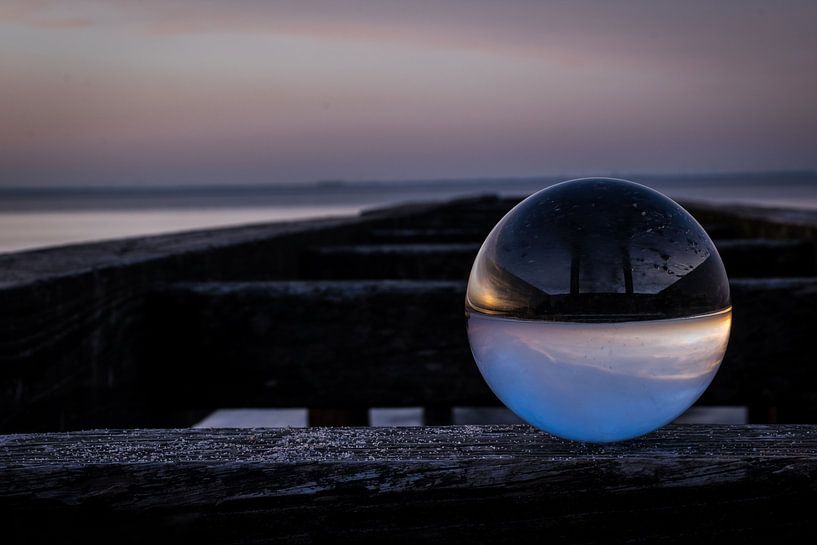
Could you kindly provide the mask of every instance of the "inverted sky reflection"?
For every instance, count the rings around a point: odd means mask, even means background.
[[[690,406],[704,391],[716,373],[727,347],[731,324],[731,308],[714,314],[682,319],[612,323],[574,323],[519,320],[471,314],[468,323],[471,346],[480,371],[499,398],[522,418],[536,426],[561,436],[581,440],[608,441],[625,439],[645,433],[674,419]]]

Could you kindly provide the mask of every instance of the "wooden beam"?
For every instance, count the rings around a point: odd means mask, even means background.
[[[700,201],[682,202],[686,209],[692,213],[698,221],[705,225],[715,224],[733,233],[736,238],[800,239],[817,241],[817,210],[786,208],[716,203],[709,203]]]
[[[422,244],[399,244],[323,246],[309,249],[304,253],[301,277],[307,279],[409,279],[413,278],[448,279],[467,279],[470,269],[481,243],[424,243]]]
[[[463,309],[464,284],[460,282],[424,281],[322,281],[318,282],[217,283],[177,285],[155,295],[151,302],[155,355],[147,359],[154,362],[157,392],[150,397],[184,407],[293,406],[340,408],[383,406],[451,406],[490,405],[498,403],[476,370],[467,342]],[[732,280],[734,315],[732,341],[722,368],[702,400],[705,405],[750,405],[754,421],[767,421],[769,408],[774,408],[781,422],[817,422],[817,376],[814,372],[813,349],[814,325],[817,321],[817,278],[798,279]]]
[[[640,439],[613,445],[591,445],[561,441],[525,426],[454,426],[435,428],[341,428],[230,430],[152,430],[106,431],[0,437],[0,503],[4,516],[4,537],[11,542],[108,543],[112,541],[163,542],[169,539],[200,544],[331,541],[336,543],[437,541],[446,543],[509,542],[542,537],[564,543],[755,543],[807,541],[815,536],[813,507],[817,499],[817,430],[812,426],[681,426],[670,426]]]
[[[321,246],[305,250],[302,258],[301,277],[313,279],[388,279],[411,278],[446,279],[467,279],[474,260],[481,245],[481,241],[474,243],[421,243],[334,245]],[[815,246],[812,241],[800,240],[748,239],[714,241],[730,277],[737,278],[810,276],[816,273]]]
[[[723,364],[711,387],[702,398],[703,404],[724,404],[747,405],[750,410],[750,422],[764,422],[817,423],[817,377],[813,347],[817,322],[817,277],[803,278],[757,279],[735,279],[730,282],[733,304],[733,327],[729,347]]]
[[[481,243],[488,234],[490,230],[481,229],[452,227],[435,229],[421,228],[408,228],[374,229],[368,234],[370,242],[376,244],[390,244],[445,243]]]
[[[184,406],[229,407],[268,406],[324,408],[496,404],[494,397],[476,370],[467,343],[464,316],[464,287],[461,282],[403,281],[272,282],[183,284],[159,292],[150,300],[155,335],[150,344],[156,349],[150,358],[156,373],[154,399]]]
[[[437,230],[464,229],[481,231],[487,234],[504,215],[520,201],[521,197],[499,197],[495,195],[487,194],[436,203],[433,207],[427,206],[420,208],[413,204],[387,208],[385,212],[378,210],[363,213],[363,219],[375,213],[380,221],[374,230],[393,229],[401,230],[406,229]]]
[[[756,278],[769,277],[787,277],[810,276],[817,274],[814,242],[807,240],[744,239],[716,240],[716,246],[730,277],[752,277]]]

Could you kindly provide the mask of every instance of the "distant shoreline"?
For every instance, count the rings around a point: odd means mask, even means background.
[[[554,175],[492,177],[478,178],[443,178],[376,180],[359,180],[329,179],[298,183],[238,184],[209,184],[149,185],[99,185],[95,184],[58,186],[38,185],[26,186],[0,185],[0,194],[10,192],[40,193],[45,192],[158,192],[227,190],[260,190],[283,191],[325,188],[354,188],[435,187],[443,186],[488,185],[504,184],[521,185],[545,182],[553,182],[585,177],[596,177],[592,174],[558,174]],[[779,171],[766,171],[702,172],[685,174],[627,173],[611,173],[597,176],[669,183],[709,182],[742,184],[768,180],[774,178],[786,183],[807,180],[817,184],[817,170],[783,170]]]
[[[519,179],[400,182],[327,182],[294,186],[210,186],[146,188],[0,188],[0,253],[82,242],[266,222],[286,221],[352,215],[364,210],[402,203],[438,201],[467,196],[491,194],[522,197],[568,177]],[[720,174],[689,176],[621,176],[655,188],[680,201],[696,200],[725,204],[734,203],[817,210],[817,173],[765,173],[761,174]]]
[[[391,181],[354,181],[330,180],[301,184],[269,185],[118,186],[0,187],[0,213],[9,212],[148,210],[255,208],[266,206],[312,206],[347,205],[366,206],[410,200],[434,200],[476,194],[524,195],[572,177],[567,175],[523,178],[450,179]],[[817,199],[817,172],[764,172],[760,173],[722,173],[683,175],[611,175],[632,180],[671,194],[704,193],[722,194],[732,191],[737,199],[744,193],[756,193],[764,188],[796,189],[796,193]]]

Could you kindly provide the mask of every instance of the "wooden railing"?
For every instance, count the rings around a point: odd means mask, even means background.
[[[524,541],[567,543],[769,543],[809,542],[814,536],[813,510],[817,487],[817,433],[812,426],[671,426],[642,439],[614,445],[591,446],[557,440],[527,427],[461,426],[418,428],[336,428],[237,430],[155,430],[105,431],[0,437],[0,504],[4,517],[4,542],[151,543],[174,541],[200,544],[329,542],[334,543],[413,543],[430,541],[449,543],[517,543]]]

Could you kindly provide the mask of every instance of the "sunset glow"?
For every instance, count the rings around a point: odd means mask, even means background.
[[[672,172],[817,168],[813,139],[817,131],[817,3],[803,1],[774,6],[756,2],[697,3],[579,2],[549,6],[538,2],[257,2],[159,2],[62,2],[11,0],[0,5],[0,184],[7,186],[79,184],[296,183],[327,179],[389,179],[522,176],[565,173]]]

